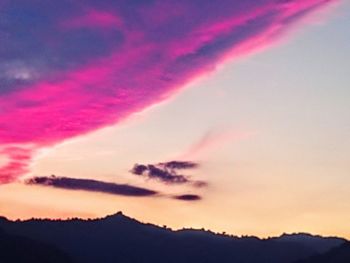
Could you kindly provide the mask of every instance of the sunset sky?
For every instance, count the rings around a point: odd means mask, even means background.
[[[100,217],[120,211],[139,220],[175,228],[192,227],[241,235],[271,236],[287,232],[303,232],[350,237],[350,72],[350,2],[331,0],[254,0],[244,1],[224,0],[219,3],[210,0],[176,1],[68,1],[0,0],[0,215],[13,219],[39,217],[51,218]]]

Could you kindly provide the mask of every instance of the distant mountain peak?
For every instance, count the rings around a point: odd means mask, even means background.
[[[109,215],[108,215],[102,218],[96,220],[101,222],[109,222],[113,223],[113,222],[133,224],[143,224],[143,223],[131,217],[127,216],[120,211],[117,211],[119,212]]]
[[[313,235],[308,233],[302,232],[298,233],[289,233],[291,234],[285,233],[280,236],[281,237],[271,239],[276,240],[280,242],[291,242],[302,243],[302,244],[315,250],[315,252],[319,253],[323,253],[327,251],[331,248],[335,246],[337,246],[347,241],[346,239],[337,237],[332,237],[317,235]]]
[[[113,214],[108,215],[99,219],[100,220],[124,220],[137,221],[137,220],[128,216],[122,213],[124,212],[121,211],[119,211]]]
[[[0,229],[13,236],[19,236],[45,244],[50,244],[62,251],[78,262],[89,263],[102,262],[106,263],[123,262],[180,262],[184,263],[193,262],[219,262],[223,263],[230,262],[268,263],[293,263],[298,260],[307,258],[317,253],[329,251],[340,244],[345,239],[337,238],[325,238],[305,233],[284,234],[279,237],[264,239],[244,236],[240,238],[223,234],[216,234],[208,230],[186,229],[175,231],[167,228],[140,222],[133,218],[126,216],[120,211],[105,217],[93,219],[83,219],[75,218],[64,220],[34,219],[23,221],[14,221],[0,218]]]
[[[334,236],[327,236],[319,235],[303,232],[298,232],[294,233],[284,233],[280,236],[278,238],[282,240],[283,239],[289,240],[296,239],[340,239],[344,241],[348,241],[346,239]]]
[[[128,216],[124,215],[122,211],[119,211],[113,214],[108,215],[104,217],[105,219],[110,218],[121,218],[125,217],[125,218]]]

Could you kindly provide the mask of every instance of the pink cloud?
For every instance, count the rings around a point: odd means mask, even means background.
[[[184,1],[158,1],[154,4],[139,3],[134,6],[123,1],[97,8],[87,1],[85,10],[91,11],[83,13],[80,9],[63,2],[60,10],[69,9],[69,16],[64,12],[47,9],[44,3],[34,10],[40,14],[33,15],[32,6],[28,7],[28,22],[31,30],[28,35],[12,34],[20,27],[10,28],[8,40],[0,49],[0,60],[3,49],[14,57],[4,56],[2,63],[9,63],[15,58],[22,61],[23,67],[38,73],[34,79],[29,77],[21,82],[8,75],[0,77],[1,83],[5,83],[4,91],[0,93],[0,146],[17,145],[15,150],[0,152],[9,156],[10,162],[0,170],[0,183],[10,182],[27,171],[32,150],[21,149],[21,145],[49,146],[121,121],[130,114],[137,112],[172,95],[175,91],[194,79],[212,70],[226,59],[243,54],[248,54],[257,49],[268,45],[281,35],[308,13],[333,1],[315,0],[274,1],[241,1],[226,0],[216,4],[211,1],[190,2]],[[64,25],[66,32],[57,32],[57,25]],[[2,7],[5,13],[16,1]]]
[[[34,149],[30,148],[25,148],[24,146],[20,147],[14,146],[8,146],[0,149],[0,154],[6,156],[8,160],[6,164],[2,167],[0,167],[0,183],[7,183],[13,181],[17,176],[25,173],[29,171],[28,166],[30,160]]]
[[[181,156],[177,157],[178,159],[191,160],[197,160],[204,157],[207,154],[212,152],[216,149],[226,144],[239,140],[246,139],[256,134],[256,132],[239,132],[232,130],[221,130],[223,131],[216,130],[212,130],[203,135],[200,139],[191,145]]]

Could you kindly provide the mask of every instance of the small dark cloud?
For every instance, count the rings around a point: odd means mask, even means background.
[[[135,164],[131,171],[133,174],[137,175],[141,175],[148,170],[148,166],[140,164]]]
[[[81,179],[65,177],[58,177],[53,175],[49,177],[34,177],[27,180],[25,184],[34,185],[40,185],[49,186],[57,188],[73,190],[81,190],[95,192],[99,192],[111,194],[115,195],[132,196],[151,196],[157,194],[157,192],[149,189],[139,187],[126,184],[119,184],[108,182],[99,181],[90,179]]]
[[[186,201],[198,201],[202,199],[201,196],[193,194],[184,194],[186,195],[182,195],[174,196],[174,199]]]
[[[177,184],[192,183],[196,184],[200,182],[194,182],[187,177],[186,175],[178,174],[177,170],[192,169],[196,168],[200,165],[198,163],[186,161],[170,161],[168,162],[164,162],[156,164],[146,164],[148,165],[140,164],[135,164],[133,168],[132,168],[130,172],[136,175],[142,176],[146,177],[150,179],[155,179],[165,183],[172,184]]]
[[[193,169],[198,167],[199,165],[198,163],[187,161],[170,161],[168,162],[160,163],[157,165],[162,166],[165,168],[172,169]]]
[[[165,182],[172,183],[187,183],[188,181],[188,179],[183,175],[178,175],[175,171],[164,168],[158,167],[154,165],[148,165],[148,175],[150,178],[154,178],[159,179]]]

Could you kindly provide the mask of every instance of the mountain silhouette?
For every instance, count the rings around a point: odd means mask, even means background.
[[[0,217],[0,228],[4,230],[7,235],[16,236],[33,240],[33,244],[41,243],[64,252],[73,261],[79,263],[94,263],[98,262],[109,263],[165,263],[187,263],[191,262],[216,263],[236,262],[243,263],[292,263],[322,253],[326,253],[346,242],[343,238],[314,236],[307,234],[285,234],[279,237],[264,239],[248,236],[242,237],[230,236],[222,234],[216,234],[210,231],[190,229],[186,229],[175,231],[165,227],[159,227],[155,225],[141,223],[120,213],[99,219],[84,220],[80,219],[60,220],[36,219],[21,221],[12,221]],[[55,261],[35,261],[38,262],[57,262]],[[31,262],[29,261],[12,261],[16,262]]]
[[[270,239],[275,240],[281,242],[295,242],[303,245],[312,249],[316,252],[321,254],[326,252],[336,245],[339,245],[344,243],[344,239],[340,239],[335,237],[324,237],[317,235],[313,235],[306,233],[298,233],[294,234],[284,234],[279,237],[273,238]]]

